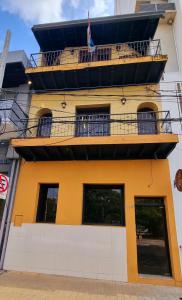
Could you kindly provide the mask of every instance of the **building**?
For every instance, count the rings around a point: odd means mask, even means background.
[[[182,0],[176,0],[171,1],[165,0],[152,0],[148,1],[142,0],[137,0],[133,6],[133,1],[128,1],[126,8],[130,5],[129,13],[133,13],[136,11],[137,13],[152,12],[163,12],[164,16],[160,20],[154,39],[160,39],[162,52],[168,54],[168,61],[162,78],[160,82],[160,93],[159,97],[161,100],[163,110],[169,110],[174,118],[178,118],[178,122],[173,122],[172,124],[173,132],[179,135],[179,144],[169,156],[170,171],[173,194],[175,213],[178,242],[178,247],[180,255],[181,267],[182,270],[182,230],[181,213],[182,209],[181,196],[181,192],[175,187],[175,177],[178,170],[182,168],[182,162],[181,158],[182,144],[181,136],[182,132],[182,100],[181,96],[182,84],[182,49],[181,30],[182,8]],[[121,14],[125,11],[121,8],[121,3],[125,8],[125,2],[121,0],[116,0],[116,5],[117,9],[116,13]]]
[[[11,145],[11,139],[22,135],[25,131],[27,124],[28,113],[30,101],[29,90],[25,73],[25,69],[28,63],[28,59],[24,51],[13,51],[8,53],[5,68],[2,88],[0,91],[0,173],[8,176],[10,185],[9,191],[9,195],[6,200],[0,198],[0,266],[2,267],[3,254],[5,250],[6,244],[4,237],[8,234],[7,218],[9,217],[11,203],[11,193],[16,184],[15,175],[18,171],[19,157]]]
[[[178,135],[172,132],[170,112],[162,110],[162,105],[158,98],[159,83],[168,60],[167,53],[161,51],[160,40],[153,40],[163,13],[155,12],[91,19],[92,35],[96,48],[94,53],[88,52],[86,36],[88,20],[82,20],[59,23],[37,25],[33,27],[33,32],[42,52],[31,55],[31,65],[25,70],[34,91],[32,98],[27,130],[24,136],[12,140],[12,146],[22,158],[9,237],[4,264],[4,269],[112,280],[123,282],[135,282],[170,285],[181,285],[182,281],[177,240],[169,165],[167,157],[174,149],[178,141]]]
[[[28,95],[25,93],[29,91],[29,87],[27,83],[27,79],[25,73],[25,69],[27,65],[28,59],[24,51],[13,51],[8,53],[6,65],[3,82],[2,90],[0,94],[0,128],[1,132],[0,145],[0,158],[1,156],[0,165],[0,171],[8,175],[10,171],[10,163],[11,153],[8,153],[9,143],[10,139],[18,135],[15,131],[20,130],[23,125],[23,120],[27,118],[27,115],[29,107]]]

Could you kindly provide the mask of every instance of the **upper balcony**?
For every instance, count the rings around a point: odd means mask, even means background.
[[[102,113],[94,112],[90,109],[86,111],[78,111],[76,116],[60,118],[52,118],[51,114],[47,114],[39,119],[29,119],[28,126],[26,133],[22,132],[18,139],[12,140],[12,145],[23,158],[29,161],[64,160],[100,160],[133,159],[150,159],[157,158],[161,159],[166,158],[173,149],[178,141],[178,136],[172,133],[170,113],[168,111],[164,112],[158,112],[143,110],[137,113],[115,114],[110,114],[106,107]]]
[[[159,82],[165,67],[167,60],[167,56],[162,54],[161,49],[160,40],[146,40],[144,41],[140,41],[117,44],[112,44],[96,46],[96,49],[94,53],[88,52],[88,47],[71,47],[60,50],[36,53],[31,55],[29,67],[26,70],[27,75],[32,82],[34,90],[53,89],[63,89],[67,90],[72,89],[77,89],[99,87],[144,84],[151,84]]]
[[[22,109],[16,101],[15,97],[6,96],[1,94],[0,97],[0,130],[1,138],[5,140],[7,139],[14,138],[18,136],[26,129],[27,123],[27,115]]]
[[[96,51],[92,54],[88,53],[87,42],[87,35],[88,19],[84,20],[76,20],[65,22],[35,25],[32,30],[42,52],[31,55],[31,63],[26,70],[27,75],[35,90],[56,89],[63,89],[67,90],[100,87],[158,83],[164,70],[167,60],[167,56],[162,54],[159,40],[153,41],[154,36],[160,19],[164,13],[159,13],[140,13],[128,15],[104,17],[91,19],[91,26],[92,38],[96,47]]]

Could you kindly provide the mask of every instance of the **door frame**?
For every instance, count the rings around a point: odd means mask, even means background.
[[[136,245],[137,243],[137,233],[136,214],[136,208],[137,204],[136,203],[138,199],[142,199],[147,202],[147,203],[142,206],[145,207],[155,207],[153,206],[159,207],[160,205],[160,204],[152,205],[147,205],[148,202],[146,201],[149,199],[160,200],[158,201],[162,200],[163,204],[161,204],[163,206],[164,210],[162,213],[164,226],[164,238],[166,250],[166,256],[168,260],[169,266],[169,271],[171,274],[171,276],[160,275],[154,274],[143,274],[138,271],[138,275],[142,277],[148,276],[151,277],[155,277],[160,276],[163,278],[169,278],[169,279],[173,277],[172,270],[171,261],[171,257],[169,245],[169,237],[167,225],[166,207],[164,198],[162,197],[135,197],[135,219],[136,237]],[[139,269],[138,251],[138,247],[137,250],[137,269]]]
[[[131,192],[126,192],[126,221],[127,243],[127,255],[128,277],[128,282],[159,285],[178,286],[182,286],[182,278],[180,266],[179,249],[177,239],[175,220],[173,201],[172,194],[165,195],[155,194],[146,195],[146,194],[131,195]],[[164,201],[165,210],[166,214],[166,221],[168,238],[172,277],[169,278],[160,276],[146,275],[138,274],[137,249],[136,230],[135,207],[135,199],[138,198],[162,198]],[[131,196],[128,198],[129,194]]]

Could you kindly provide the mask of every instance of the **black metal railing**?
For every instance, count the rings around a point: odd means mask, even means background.
[[[140,41],[124,43],[119,44],[105,45],[96,46],[96,50],[92,53],[88,52],[88,47],[72,48],[62,50],[50,51],[46,52],[42,52],[31,54],[29,65],[26,67],[32,67],[32,68],[52,66],[63,65],[78,63],[85,63],[99,61],[105,61],[119,59],[138,58],[136,57],[152,56],[154,57],[162,54],[160,40],[143,40],[145,41]]]
[[[137,113],[115,114],[98,114],[80,115],[67,117],[57,118],[50,118],[52,117],[37,119],[29,119],[27,128],[25,132],[21,132],[20,137],[24,138],[41,137],[84,137],[103,136],[126,135],[170,134],[172,131],[170,115],[169,111],[163,111],[161,112],[141,112]]]
[[[0,100],[0,129],[10,123],[11,123],[16,131],[17,128],[17,132],[19,130],[25,129],[27,126],[28,119],[28,115],[24,112],[20,106],[16,101],[15,98],[10,98],[7,100]]]

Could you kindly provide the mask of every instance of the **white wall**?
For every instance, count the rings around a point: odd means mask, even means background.
[[[173,31],[173,26],[164,23],[160,23],[157,29],[154,39],[160,39],[161,43],[162,54],[166,55],[167,53],[168,57],[168,61],[166,65],[165,72],[178,72],[179,68],[178,67],[177,55],[174,38]]]
[[[176,44],[178,55],[179,69],[182,73],[182,31],[181,33],[182,25],[182,0],[174,0],[169,2],[175,2],[176,6],[176,10],[177,12],[174,23],[173,28],[174,32],[174,36]]]
[[[42,224],[25,224],[20,227],[11,226],[6,254],[4,265],[4,270],[28,271],[33,272],[71,276],[118,281],[127,282],[127,266],[126,229],[121,227],[89,226],[71,226]]]
[[[130,14],[135,12],[136,2],[136,0],[115,0],[115,6],[114,11],[115,15],[117,15]]]
[[[182,192],[179,192],[175,186],[174,188],[174,182],[176,173],[178,169],[182,169],[182,124],[179,122],[172,122],[172,127],[173,133],[179,134],[179,142],[176,147],[173,151],[168,158],[169,158],[170,171],[171,177],[171,184],[173,192],[173,197],[175,213],[178,244],[180,256],[181,264],[181,271],[182,269],[182,249],[179,248],[182,246]],[[165,81],[161,81],[160,88],[162,90],[166,90],[161,94],[168,95],[163,98],[162,105],[163,110],[169,110],[172,118],[177,118],[182,117],[182,114],[179,107],[177,103],[177,98],[170,96],[176,94],[171,91],[176,89],[176,81],[182,81],[182,73],[177,72],[175,73],[166,73],[164,77]]]

